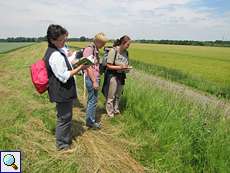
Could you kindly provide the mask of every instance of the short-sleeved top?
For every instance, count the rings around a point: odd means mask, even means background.
[[[118,50],[118,48],[112,48],[109,52],[107,60],[107,63],[111,64],[117,65],[128,65],[129,63],[128,52],[127,50],[120,54]],[[115,54],[116,56],[115,63],[115,64],[114,63]],[[117,51],[117,55],[116,55],[116,51]]]
[[[95,44],[93,43],[89,45],[89,46],[85,48],[83,53],[83,57],[88,57],[92,55],[93,55],[94,63],[96,63],[92,66],[94,75],[97,80],[100,78],[100,68],[99,70],[100,66],[99,61],[100,60],[99,55],[99,50],[97,49]],[[88,76],[86,69],[84,72],[85,72],[86,76]]]

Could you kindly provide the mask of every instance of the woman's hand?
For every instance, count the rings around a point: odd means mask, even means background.
[[[94,81],[93,83],[93,87],[95,90],[99,90],[99,86],[98,82]]]
[[[84,70],[90,67],[89,65],[85,65],[83,64],[76,67],[76,68],[70,71],[70,76],[73,76],[79,72],[79,71]]]
[[[90,65],[85,65],[83,64],[78,67],[82,70],[84,70],[90,67]]]
[[[73,55],[73,51],[69,50],[68,53],[68,57],[72,56]]]
[[[128,67],[128,65],[127,64],[123,64],[121,65],[120,66],[121,70],[127,69]]]

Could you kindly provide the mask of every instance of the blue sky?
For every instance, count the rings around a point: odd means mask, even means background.
[[[211,8],[216,9],[216,13],[221,14],[230,10],[230,1],[226,0],[203,0],[204,1],[200,1],[200,3],[198,3],[199,5],[204,6]]]
[[[1,23],[0,30],[0,37],[6,38],[12,36],[45,36],[48,25],[53,23],[63,25],[69,32],[71,37],[79,37],[84,35],[92,38],[96,32],[105,32],[109,38],[118,38],[124,34],[128,34],[134,39],[171,39],[194,40],[214,40],[219,39],[230,40],[230,0],[67,0],[38,0],[34,1],[30,0],[8,0],[6,1],[0,1],[0,19]]]

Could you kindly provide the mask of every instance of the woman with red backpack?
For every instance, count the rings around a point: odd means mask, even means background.
[[[79,72],[79,71],[88,67],[81,65],[74,69],[73,69],[71,64],[66,56],[65,52],[63,52],[63,48],[67,39],[66,34],[67,33],[66,29],[59,25],[50,25],[48,28],[47,33],[48,47],[46,51],[44,59],[45,61],[49,79],[48,90],[50,101],[56,103],[57,116],[56,133],[56,145],[58,150],[65,150],[70,149],[71,141],[72,141],[71,130],[72,117],[73,99],[76,99],[77,93],[76,95],[76,90],[75,81],[73,76]]]

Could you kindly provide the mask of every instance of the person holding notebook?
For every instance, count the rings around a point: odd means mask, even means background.
[[[48,93],[50,101],[56,103],[57,117],[56,129],[55,133],[56,137],[56,142],[57,150],[66,150],[70,149],[70,146],[72,141],[71,128],[72,124],[73,104],[73,100],[76,99],[77,94],[76,93],[76,88],[75,81],[73,76],[83,69],[88,68],[88,66],[82,65],[78,66],[77,68],[73,69],[71,64],[63,50],[63,48],[67,39],[66,34],[67,33],[66,29],[59,25],[53,25],[53,24],[48,27],[47,34],[48,47],[45,54],[44,58],[46,66],[48,73],[49,82]]]
[[[125,84],[126,74],[131,68],[131,66],[129,66],[129,62],[128,49],[131,43],[131,41],[130,37],[126,35],[115,41],[113,47],[110,51],[108,55],[107,62],[107,68],[105,76],[105,79],[103,87],[103,93],[106,98],[106,110],[109,117],[114,117],[114,115],[120,114],[119,105],[120,100],[123,90]]]
[[[83,53],[83,57],[89,57],[91,56],[94,61],[94,65],[88,68],[83,72],[85,72],[85,76],[86,86],[88,92],[88,96],[86,114],[86,126],[93,129],[100,129],[101,127],[100,122],[96,122],[96,109],[98,97],[99,84],[100,76],[100,68],[99,70],[100,64],[99,53],[99,49],[103,48],[107,41],[107,39],[104,33],[98,33],[94,38],[94,40],[89,46],[85,48]]]

